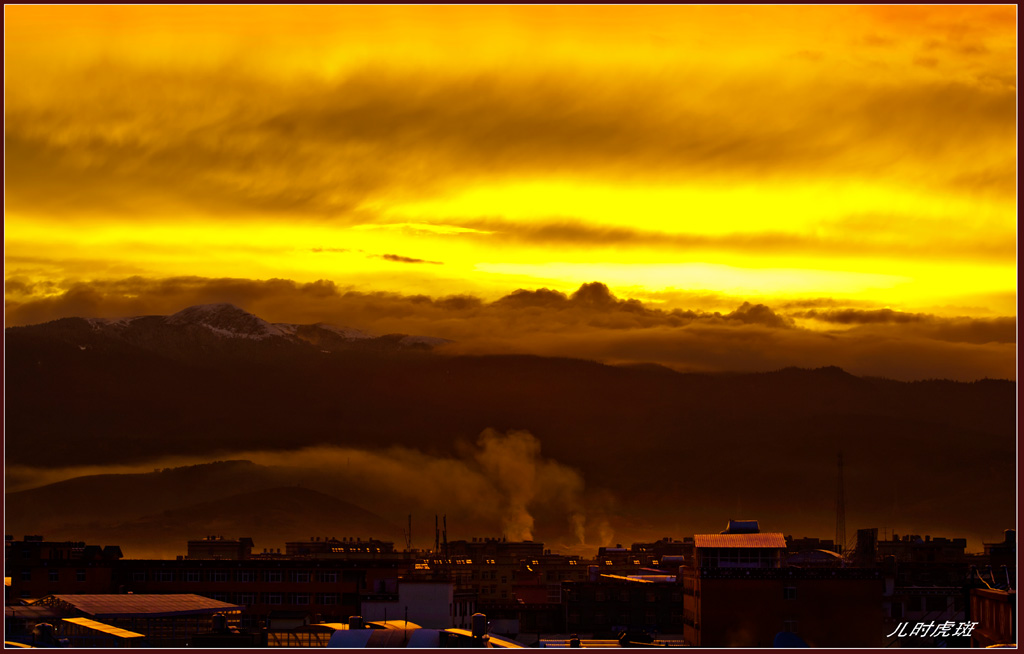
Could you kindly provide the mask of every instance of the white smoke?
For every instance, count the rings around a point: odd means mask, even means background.
[[[527,431],[499,432],[488,428],[458,456],[443,456],[403,447],[376,450],[331,446],[318,446],[289,451],[257,451],[221,453],[218,458],[241,459],[287,471],[289,481],[326,492],[357,505],[395,518],[407,511],[442,513],[472,521],[459,524],[463,530],[468,526],[479,532],[478,525],[497,524],[509,540],[529,540],[534,537],[536,512],[540,508],[546,517],[562,515],[566,530],[579,545],[585,544],[588,527],[583,477],[578,470],[542,456],[540,441]],[[114,468],[48,470],[47,483],[83,474],[150,472],[155,468],[203,463],[209,459],[179,457]],[[607,543],[607,523],[599,519],[591,530]],[[22,470],[20,476],[39,474],[43,471]],[[425,531],[418,532],[422,540]]]

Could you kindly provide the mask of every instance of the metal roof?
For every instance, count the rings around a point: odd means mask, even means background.
[[[140,594],[129,594],[63,595],[49,596],[92,617],[112,617],[144,614],[153,617],[195,614],[212,614],[225,611],[239,611],[242,607],[193,594],[148,595]]]
[[[695,548],[777,548],[786,549],[786,543],[783,533],[745,533],[743,534],[698,534],[694,536]]]
[[[5,617],[9,619],[23,619],[27,620],[36,619],[44,619],[60,617],[60,612],[49,607],[36,605],[34,606],[5,606]]]
[[[641,578],[610,574],[601,574],[600,577],[624,581],[636,582],[641,583],[653,583],[653,581]]]
[[[139,633],[116,627],[85,618],[64,618],[63,621],[120,638],[145,638],[144,634]]]
[[[365,623],[368,628],[391,629],[417,629],[422,628],[422,626],[412,621],[400,620],[370,620]]]

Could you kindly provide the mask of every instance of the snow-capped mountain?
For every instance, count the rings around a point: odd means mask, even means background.
[[[240,338],[263,339],[275,336],[285,336],[294,334],[294,330],[287,329],[291,325],[273,325],[229,303],[219,303],[192,306],[167,317],[165,322],[169,325],[190,325],[206,327],[216,334],[229,338]]]
[[[210,356],[218,353],[251,355],[270,352],[295,354],[295,350],[323,353],[357,350],[389,351],[428,350],[450,341],[434,337],[393,334],[376,336],[354,328],[336,326],[323,323],[307,324],[271,323],[232,304],[217,303],[191,306],[169,316],[140,316],[115,319],[91,318],[66,318],[43,324],[9,329],[7,335],[22,333],[51,338],[76,346],[78,350],[107,349],[121,345],[138,347],[164,355],[179,357]]]

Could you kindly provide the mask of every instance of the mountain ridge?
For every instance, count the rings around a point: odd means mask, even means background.
[[[23,506],[32,495],[42,495],[55,510],[45,521],[23,510],[5,516],[6,533],[42,534],[53,540],[71,540],[120,545],[130,559],[148,556],[171,556],[184,553],[186,543],[209,533],[219,533],[230,537],[249,536],[262,546],[282,546],[286,540],[303,540],[311,534],[320,534],[325,530],[342,530],[338,535],[372,537],[393,541],[401,536],[401,530],[380,516],[355,504],[280,476],[261,474],[269,469],[249,462],[256,477],[246,490],[224,488],[211,484],[224,469],[210,464],[187,467],[187,474],[198,488],[190,488],[178,480],[177,490],[193,490],[192,495],[179,502],[165,494],[149,495],[145,505],[108,512],[80,512],[73,501],[80,498],[97,507],[115,506],[122,492],[144,493],[152,489],[152,476],[167,478],[167,472],[109,475],[121,482],[116,489],[97,485],[94,478],[82,477],[8,495],[8,503],[14,507]],[[186,468],[170,470],[172,476]]]
[[[486,431],[529,431],[543,447],[543,456],[579,472],[591,497],[605,497],[633,522],[661,523],[680,513],[720,518],[752,506],[763,519],[813,515],[834,523],[835,454],[842,449],[847,463],[850,520],[867,507],[886,525],[942,524],[996,534],[1014,521],[1016,385],[1004,380],[906,382],[856,376],[834,367],[723,374],[679,372],[656,366],[618,366],[578,359],[522,355],[458,355],[424,347],[401,347],[401,335],[345,341],[325,353],[320,341],[297,344],[283,337],[227,338],[196,324],[165,340],[164,317],[138,317],[107,327],[76,318],[7,330],[7,464],[30,470],[157,462],[172,457],[213,460],[259,451],[268,456],[322,446],[381,452],[393,447],[437,457],[451,457]],[[398,497],[382,515],[395,521],[409,509]],[[299,327],[312,340],[342,338],[331,331]],[[365,489],[344,487],[338,496],[354,497]],[[444,505],[419,508],[445,514]]]
[[[68,317],[37,324],[5,328],[5,337],[9,339],[40,336],[78,347],[82,352],[92,348],[135,347],[165,356],[180,358],[195,358],[197,349],[201,356],[226,354],[238,357],[266,356],[271,349],[301,351],[305,354],[367,350],[395,352],[428,351],[452,341],[430,336],[399,334],[372,335],[358,329],[321,323],[305,324],[271,323],[230,303],[213,303],[191,306],[166,316],[152,315],[124,317],[116,319]]]

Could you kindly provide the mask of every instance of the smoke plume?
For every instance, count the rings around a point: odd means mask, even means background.
[[[253,451],[222,453],[217,457],[249,461],[273,468],[275,483],[300,485],[339,497],[400,523],[408,511],[423,516],[448,515],[452,538],[463,537],[497,527],[509,540],[531,540],[535,536],[537,517],[542,513],[549,525],[559,521],[569,542],[586,543],[587,507],[583,477],[578,470],[542,456],[540,441],[527,431],[499,432],[488,428],[471,444],[465,444],[456,455],[447,456],[399,446],[378,450],[322,445],[289,451]],[[46,469],[21,466],[9,471],[7,492],[37,486],[86,474],[143,474],[168,465],[179,466],[208,462],[208,458],[176,457],[151,461],[134,466]],[[594,536],[608,530],[606,521],[595,522]],[[417,532],[424,539],[425,530]]]

